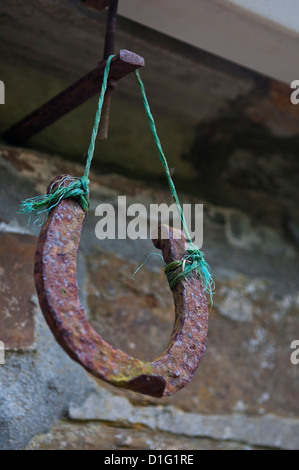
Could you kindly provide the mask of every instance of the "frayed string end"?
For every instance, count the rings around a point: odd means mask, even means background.
[[[64,177],[58,183],[55,187],[51,187],[49,194],[35,197],[24,200],[21,204],[18,213],[25,214],[33,215],[35,216],[35,220],[34,224],[42,225],[47,218],[50,210],[57,206],[62,200],[70,197],[78,199],[84,211],[87,212],[89,208],[89,180],[85,177],[80,178]],[[63,185],[67,180],[71,180],[68,185]]]
[[[188,250],[187,251],[182,260],[177,260],[170,263],[166,266],[165,271],[170,287],[173,290],[176,286],[178,282],[192,274],[194,272],[201,278],[205,291],[210,299],[210,304],[213,305],[213,297],[214,293],[215,283],[212,276],[210,272],[210,268],[208,264],[204,258],[204,254],[196,247]]]

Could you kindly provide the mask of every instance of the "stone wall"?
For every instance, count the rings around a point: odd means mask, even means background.
[[[263,449],[268,448],[299,449],[299,365],[293,365],[290,360],[292,340],[299,339],[298,246],[274,226],[252,218],[250,213],[232,204],[209,203],[187,194],[181,194],[182,202],[204,203],[204,252],[216,282],[216,294],[209,315],[209,334],[206,354],[192,382],[172,398],[157,399],[117,389],[94,379],[67,356],[54,340],[38,306],[33,280],[33,259],[38,228],[28,223],[27,218],[17,213],[20,202],[25,198],[44,193],[52,178],[64,172],[79,177],[84,171],[80,165],[59,157],[13,147],[0,146],[0,281],[1,307],[0,338],[5,344],[5,364],[0,364],[0,449]],[[174,318],[172,295],[162,275],[162,261],[157,257],[152,256],[132,280],[133,273],[154,249],[150,240],[98,240],[95,235],[95,208],[102,201],[116,205],[117,196],[126,195],[128,202],[156,203],[171,202],[167,188],[113,174],[100,175],[93,172],[91,176],[91,208],[85,222],[80,245],[78,275],[81,299],[90,322],[110,343],[139,358],[152,360],[159,355],[168,341]]]

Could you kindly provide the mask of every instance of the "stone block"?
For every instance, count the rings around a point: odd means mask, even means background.
[[[32,297],[35,293],[33,274],[33,263],[35,247],[35,237],[16,233],[0,233],[0,316],[1,320],[0,325],[0,340],[5,344],[5,350],[25,350],[32,347],[34,342],[34,306],[31,301]]]

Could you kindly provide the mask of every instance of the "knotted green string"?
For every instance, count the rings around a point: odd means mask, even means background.
[[[63,199],[71,197],[76,198],[81,205],[85,212],[87,212],[89,208],[89,187],[88,189],[89,180],[83,177],[81,178],[69,177],[67,176],[56,182],[55,189],[50,188],[50,192],[48,194],[31,198],[24,200],[20,206],[19,213],[34,214],[35,218],[34,224],[42,225],[47,218],[50,211],[52,209],[60,203]],[[71,179],[71,182],[65,187],[64,183]]]
[[[102,85],[90,143],[88,151],[84,174],[81,178],[65,177],[52,188],[50,188],[49,194],[28,199],[22,202],[19,213],[34,214],[37,216],[35,223],[40,220],[41,216],[48,217],[49,211],[59,204],[63,199],[72,197],[77,199],[86,213],[89,208],[89,176],[91,164],[94,155],[95,143],[97,136],[108,79],[111,61],[115,55],[111,55],[107,60],[104,72]],[[168,278],[171,289],[174,289],[178,282],[192,273],[196,272],[202,280],[205,290],[209,295],[212,302],[214,283],[209,266],[204,259],[204,255],[192,242],[180,202],[170,172],[166,158],[163,151],[146,95],[144,86],[138,70],[134,72],[140,87],[143,101],[149,124],[156,144],[158,149],[160,159],[165,172],[172,197],[177,206],[186,238],[190,246],[182,260],[175,261],[166,266],[165,271]],[[66,180],[70,178],[70,183],[65,185]],[[44,221],[43,219],[40,226]]]
[[[188,249],[182,260],[177,260],[172,262],[167,265],[164,271],[167,276],[170,287],[173,290],[179,281],[195,272],[199,275],[203,283],[205,290],[209,295],[211,304],[213,299],[214,282],[210,272],[210,268],[208,264],[204,259],[204,254],[197,248],[193,249]]]

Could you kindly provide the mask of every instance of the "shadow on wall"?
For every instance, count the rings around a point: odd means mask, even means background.
[[[240,98],[231,103],[227,110],[216,118],[207,122],[202,122],[197,126],[195,138],[188,152],[184,153],[183,159],[193,166],[202,197],[214,204],[242,209],[257,223],[262,223],[285,232],[295,243],[299,244],[298,232],[299,220],[297,208],[299,203],[299,162],[298,158],[299,138],[299,129],[298,110],[290,102],[290,92],[288,87],[283,87],[284,104],[277,105],[269,91],[265,94],[264,88],[258,88],[245,98]]]

